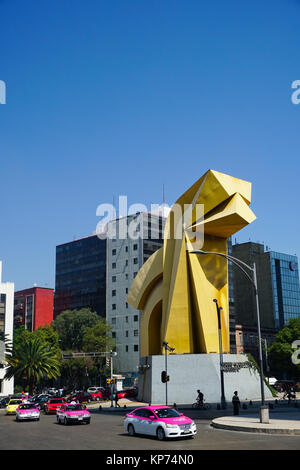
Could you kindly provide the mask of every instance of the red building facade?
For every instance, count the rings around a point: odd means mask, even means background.
[[[28,331],[34,331],[38,328],[43,326],[50,325],[53,320],[53,308],[54,290],[48,288],[35,287],[15,292],[14,299],[14,325],[23,325]]]

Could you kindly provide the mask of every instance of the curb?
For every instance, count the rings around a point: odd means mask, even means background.
[[[257,433],[289,435],[300,436],[300,429],[292,428],[293,429],[284,428],[264,427],[244,425],[240,425],[234,424],[234,425],[217,422],[216,420],[211,421],[211,426],[217,429],[222,429],[234,431],[246,432]]]

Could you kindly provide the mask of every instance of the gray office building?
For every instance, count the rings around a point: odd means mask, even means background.
[[[107,287],[106,302],[107,322],[113,326],[112,334],[116,342],[117,356],[115,360],[118,372],[133,377],[137,376],[139,361],[140,334],[140,318],[141,312],[135,309],[127,303],[127,296],[134,278],[146,260],[163,245],[163,231],[166,218],[150,213],[142,212],[119,219],[110,223],[108,228],[106,269],[107,277],[106,285]]]

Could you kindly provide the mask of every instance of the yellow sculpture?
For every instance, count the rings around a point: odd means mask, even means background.
[[[210,169],[188,190],[181,196],[172,208],[165,225],[163,246],[151,256],[141,268],[134,280],[128,296],[128,303],[142,311],[140,326],[140,356],[145,357],[163,353],[162,346],[163,341],[174,347],[177,354],[192,353],[219,353],[218,326],[215,299],[222,308],[222,336],[223,352],[230,352],[229,335],[228,277],[227,259],[220,256],[191,254],[191,250],[200,249],[204,251],[227,253],[227,238],[257,218],[249,207],[251,200],[251,183]]]

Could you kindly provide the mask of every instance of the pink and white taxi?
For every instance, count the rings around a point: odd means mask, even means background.
[[[16,421],[30,420],[34,420],[38,421],[40,418],[40,411],[38,406],[34,403],[26,403],[24,402],[20,404],[16,410]]]
[[[149,406],[138,408],[127,414],[124,420],[124,429],[132,436],[139,434],[151,435],[155,436],[160,440],[167,438],[190,437],[196,435],[197,431],[196,425],[193,420],[185,416],[172,407],[164,406]]]
[[[90,424],[91,416],[85,405],[79,403],[77,404],[67,403],[62,406],[56,410],[57,421],[59,424],[63,423],[66,425],[70,423],[83,423]]]

